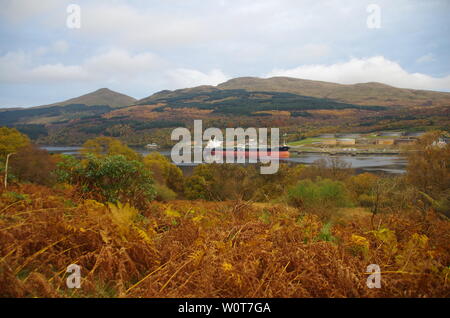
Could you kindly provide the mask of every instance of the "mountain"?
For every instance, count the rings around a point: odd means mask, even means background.
[[[410,129],[423,130],[432,128],[449,130],[450,124],[450,93],[398,88],[379,83],[365,83],[349,85],[284,77],[264,78],[244,77],[233,79],[216,86],[202,86],[173,90],[163,90],[140,100],[104,88],[88,94],[59,103],[36,107],[2,111],[0,117],[0,125],[14,126],[42,144],[79,145],[88,139],[101,135],[119,137],[131,145],[141,145],[154,142],[165,145],[170,145],[170,131],[175,127],[191,127],[194,119],[203,119],[208,126],[221,128],[232,127],[279,127],[286,131],[299,137],[306,132],[318,130],[351,132],[396,129]]]
[[[257,116],[264,112],[278,111],[279,112],[296,112],[310,110],[334,110],[353,109],[372,110],[376,111],[385,110],[387,107],[372,105],[360,105],[335,101],[330,99],[307,96],[285,92],[279,92],[271,90],[264,90],[252,91],[240,88],[232,89],[220,89],[208,86],[203,86],[195,88],[178,90],[172,92],[168,91],[160,92],[148,98],[138,101],[137,104],[143,106],[150,105],[151,112],[160,112],[191,109],[203,110],[217,115],[221,114],[238,115]],[[130,108],[119,109],[116,113],[123,114],[130,111]],[[143,110],[138,107],[130,107],[137,112]]]
[[[210,93],[218,91],[219,89],[213,86],[205,85],[196,87],[180,89],[172,91],[170,90],[164,90],[156,93],[148,97],[142,99],[136,102],[136,104],[142,104],[151,103],[151,102],[156,100],[172,98],[176,98],[177,96],[190,94],[194,93]]]
[[[375,82],[347,85],[320,81],[316,81],[285,77],[274,77],[265,79],[253,77],[242,77],[230,80],[217,86],[218,89],[226,90],[233,89],[244,89],[248,91],[261,91],[284,92],[320,98],[325,98],[337,101],[362,105],[401,106],[450,106],[450,93],[433,91],[398,88],[384,84]]]
[[[1,112],[0,125],[45,125],[59,123],[64,123],[94,116],[98,116],[111,111],[116,108],[130,105],[136,102],[135,98],[110,90],[106,88],[102,88],[93,92],[74,98],[65,101],[52,104],[26,108],[13,108],[5,109]]]
[[[275,77],[266,79],[251,77],[240,77],[215,86],[201,86],[171,91],[167,89],[135,102],[136,106],[122,108],[107,115],[109,118],[116,117],[130,117],[136,119],[142,118],[162,120],[162,114],[170,112],[173,118],[176,113],[199,115],[199,111],[211,115],[261,116],[280,112],[292,116],[308,116],[319,111],[331,111],[354,110],[365,111],[380,111],[409,112],[413,116],[410,108],[431,110],[436,112],[436,108],[450,106],[450,93],[398,88],[375,82],[349,85],[284,77]],[[369,117],[375,113],[367,113]]]
[[[40,106],[38,107],[61,106],[65,106],[69,105],[78,104],[89,106],[100,105],[104,105],[109,106],[114,108],[119,107],[131,105],[136,102],[135,98],[113,91],[107,88],[102,88],[93,92],[74,98],[62,102],[52,103],[54,104]]]

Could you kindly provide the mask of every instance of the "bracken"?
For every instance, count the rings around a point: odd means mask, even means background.
[[[280,204],[260,206],[244,202],[172,201],[169,204],[154,202],[140,212],[127,205],[104,205],[92,200],[84,200],[73,197],[70,189],[57,190],[35,185],[16,185],[9,189],[21,196],[2,195],[0,201],[0,297],[448,297],[450,290],[448,281],[450,257],[449,222],[430,212],[425,216],[416,212],[376,215],[373,229],[370,214],[334,223],[326,228],[334,240],[324,240],[321,234],[324,224],[318,216]],[[368,264],[378,264],[382,270],[382,289],[368,289],[366,284]],[[65,282],[67,277],[66,268],[71,264],[81,265],[81,289],[67,289]]]

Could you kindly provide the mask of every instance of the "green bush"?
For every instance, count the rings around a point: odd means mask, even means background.
[[[165,202],[169,201],[174,200],[177,198],[177,194],[165,185],[156,184],[155,186],[156,194],[156,200]]]
[[[320,231],[320,232],[317,238],[320,241],[330,242],[334,242],[338,239],[332,235],[332,223],[330,222],[326,223],[325,223]]]
[[[351,206],[351,201],[344,185],[340,182],[327,179],[321,180],[314,182],[308,179],[302,180],[295,186],[288,191],[288,199],[289,203],[295,206],[303,208],[315,208],[319,207],[323,208],[344,207]]]
[[[149,200],[153,200],[156,194],[153,179],[149,170],[148,171],[140,161],[126,159],[123,155],[108,156],[103,158],[98,158],[92,155],[88,155],[86,160],[80,161],[66,155],[58,165],[58,174],[60,181],[70,183],[76,185],[80,192],[86,196],[90,197],[102,202],[123,203],[127,202],[137,207],[143,207]]]
[[[208,196],[207,187],[207,183],[203,177],[196,175],[194,175],[188,178],[187,179],[185,185],[185,194],[186,198],[190,200],[201,199],[206,199],[210,196]]]

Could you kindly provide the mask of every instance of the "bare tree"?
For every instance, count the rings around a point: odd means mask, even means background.
[[[379,213],[383,206],[383,205],[388,197],[393,195],[393,192],[398,185],[396,180],[388,178],[379,178],[376,182],[374,186],[372,191],[374,194],[374,201],[371,210],[372,214],[371,221],[372,228],[374,228],[374,220],[375,216]]]
[[[8,171],[8,169],[9,159],[11,155],[13,155],[16,153],[10,153],[6,156],[5,169],[4,185],[5,191],[7,188]]]

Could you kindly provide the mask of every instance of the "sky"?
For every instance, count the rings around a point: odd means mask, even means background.
[[[115,0],[0,0],[0,107],[24,107],[48,104],[68,99],[105,87],[141,99],[159,91],[206,85],[216,85],[235,77],[248,76],[262,77],[283,76],[348,84],[371,82],[379,82],[398,87],[444,91],[450,91],[450,1],[446,0],[253,0],[140,0],[129,1]]]

